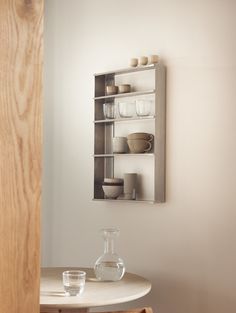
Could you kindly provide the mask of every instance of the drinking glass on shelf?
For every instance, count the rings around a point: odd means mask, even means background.
[[[116,110],[115,103],[113,102],[108,102],[103,104],[103,111],[105,119],[114,119],[116,116]]]
[[[151,101],[149,100],[145,100],[137,99],[135,105],[136,103],[136,112],[137,116],[149,116],[151,112]]]
[[[133,117],[135,114],[135,103],[133,102],[119,102],[118,105],[119,110],[119,114],[121,118],[126,118]]]

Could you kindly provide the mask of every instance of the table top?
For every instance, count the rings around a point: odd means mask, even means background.
[[[93,269],[89,268],[73,268],[56,267],[52,268],[41,268],[40,302],[41,308],[88,308],[92,307],[116,304],[131,301],[142,297],[148,293],[151,289],[151,283],[144,278],[134,274],[126,273],[120,281],[112,282],[106,282],[98,281],[95,277]],[[62,272],[66,270],[70,270],[73,269],[78,269],[86,272],[86,282],[84,291],[81,295],[69,297],[64,295],[64,291],[62,283]]]

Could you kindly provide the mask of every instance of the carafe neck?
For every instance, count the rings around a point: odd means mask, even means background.
[[[114,239],[112,238],[104,238],[104,253],[109,254],[113,254],[115,253],[114,248]]]

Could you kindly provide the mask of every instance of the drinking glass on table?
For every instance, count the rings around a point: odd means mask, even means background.
[[[63,284],[66,296],[76,296],[82,293],[84,290],[86,276],[86,272],[78,270],[67,270],[69,271],[64,271],[62,274],[63,280]]]

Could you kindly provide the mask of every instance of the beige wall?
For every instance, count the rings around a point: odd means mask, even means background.
[[[236,275],[235,271],[236,255],[236,104],[236,40],[235,36],[236,22],[236,2],[228,0],[203,1],[179,0],[148,0],[144,1],[124,0],[115,1],[101,0],[51,0],[46,2],[45,95],[45,159],[44,174],[43,265],[73,265],[92,266],[102,249],[102,242],[98,232],[101,227],[114,225],[122,229],[117,248],[126,262],[128,271],[138,273],[150,279],[153,285],[152,293],[140,301],[128,306],[152,305],[156,313],[236,313]],[[152,205],[109,203],[91,202],[93,177],[93,73],[127,66],[130,57],[149,54],[159,53],[167,69],[167,203]]]

